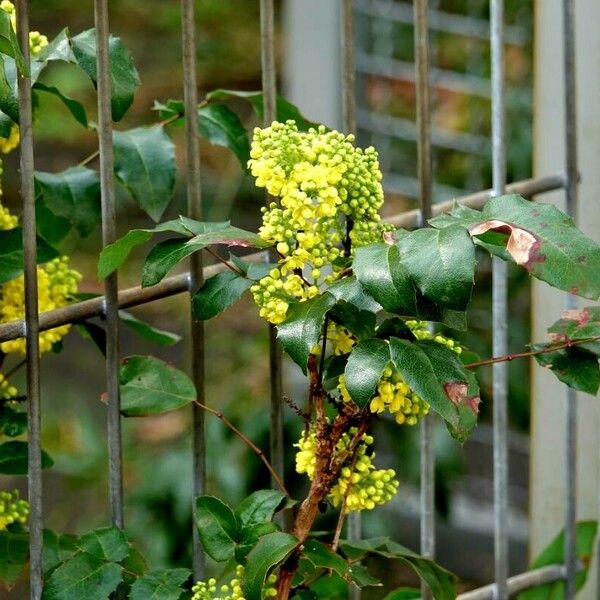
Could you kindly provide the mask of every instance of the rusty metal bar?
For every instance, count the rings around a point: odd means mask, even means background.
[[[119,328],[118,305],[118,282],[117,273],[115,272],[105,279],[105,300],[104,313],[106,325],[106,379],[108,406],[107,412],[109,463],[109,492],[112,522],[118,527],[122,528],[124,524],[123,495],[122,452],[119,381]],[[102,229],[103,247],[116,241],[116,225],[112,133],[111,94],[109,39],[108,0],[95,0],[96,55],[97,65],[98,126],[102,211]]]
[[[181,11],[183,72],[186,149],[187,183],[187,212],[189,217],[196,220],[201,220],[203,214],[201,192],[200,152],[197,130],[197,108],[198,104],[196,43],[195,26],[195,13],[193,0],[181,0]],[[192,407],[193,419],[193,491],[192,510],[195,515],[195,498],[205,492],[206,469],[205,450],[205,415],[202,409],[194,403]],[[190,313],[191,345],[191,373],[198,400],[205,403],[205,345],[204,322],[198,321]],[[192,296],[203,284],[203,260],[202,253],[194,253],[190,259],[189,291]],[[192,527],[193,533],[193,563],[194,579],[199,580],[204,579],[204,555],[201,548],[198,531],[194,520]]]
[[[30,506],[29,522],[30,572],[30,597],[34,600],[40,600],[43,588],[42,556],[43,505],[42,490],[41,441],[41,409],[37,267],[36,223],[34,181],[34,155],[33,142],[31,80],[29,75],[19,73],[18,80],[21,151],[20,167],[21,173],[21,192],[23,207],[23,234],[26,338],[28,411],[27,415],[28,431],[28,498]],[[29,4],[27,0],[18,0],[16,7],[16,19],[18,39],[26,64],[30,66],[29,35]]]

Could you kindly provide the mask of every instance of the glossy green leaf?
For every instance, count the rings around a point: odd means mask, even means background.
[[[43,530],[43,552],[42,556],[43,562],[42,566],[45,577],[56,567],[67,560],[78,551],[77,542],[77,537],[72,535],[60,535],[50,530]]]
[[[13,121],[10,117],[0,110],[0,138],[8,139],[11,133],[13,125]]]
[[[375,332],[376,320],[376,313],[366,310],[362,310],[358,308],[353,304],[342,300],[337,302],[330,312],[331,320],[348,329],[358,340],[373,337]]]
[[[583,521],[576,524],[576,554],[583,567],[575,576],[576,590],[580,590],[585,584],[594,552],[594,542],[597,532],[597,521]],[[565,560],[564,545],[564,530],[549,544],[533,562],[530,568],[535,569],[554,564],[564,564]],[[519,594],[518,600],[560,600],[565,598],[565,582],[561,580],[528,590]]]
[[[247,561],[244,580],[244,595],[247,600],[262,600],[262,589],[265,581],[271,569],[283,562],[288,555],[294,550],[298,543],[298,539],[289,534],[281,532],[274,532],[261,537],[256,545],[247,557]]]
[[[173,195],[176,175],[175,146],[162,127],[158,126],[137,128],[126,131],[117,131],[113,132],[114,152],[114,170],[117,178],[131,194],[141,208],[156,222],[160,220]]]
[[[131,600],[178,600],[184,592],[183,585],[191,576],[191,571],[183,568],[165,569],[154,570],[149,572],[135,581],[132,586],[128,598]]]
[[[17,437],[27,430],[27,415],[26,411],[19,411],[12,407],[6,404],[0,404],[0,436],[13,437]]]
[[[196,390],[191,380],[186,374],[161,360],[150,356],[132,356],[123,360],[120,372],[121,414],[128,417],[153,415],[171,411],[187,405],[196,399]]]
[[[452,225],[440,230],[428,228],[407,232],[398,232],[396,244],[400,251],[401,261],[423,295],[438,305],[454,310],[465,310],[470,301],[474,282],[475,258],[475,249],[471,238],[465,228],[458,225]]]
[[[458,411],[446,393],[442,384],[439,380],[435,370],[425,352],[415,343],[400,338],[390,338],[390,354],[392,362],[407,384],[445,420],[453,427],[459,427],[459,420]]]
[[[155,327],[137,318],[128,312],[120,310],[119,315],[120,320],[129,328],[142,337],[152,342],[161,346],[171,346],[178,343],[181,339],[181,336]]]
[[[141,83],[130,52],[125,47],[120,38],[110,36],[109,41],[110,74],[111,86],[111,103],[112,117],[114,121],[120,121],[131,106],[136,89]],[[82,69],[90,78],[95,86],[97,82],[96,47],[96,34],[94,29],[90,29],[75,36],[70,39],[71,48],[76,61]]]
[[[85,552],[79,552],[55,569],[50,575],[45,582],[42,600],[71,600],[78,598],[89,600],[105,600],[117,588],[122,578],[122,567],[114,562],[107,562],[98,557]]]
[[[190,239],[170,239],[156,245],[148,255],[144,264],[142,278],[142,286],[147,287],[158,284],[180,261],[210,245],[221,245],[260,248],[264,248],[270,245],[256,234],[231,226],[195,235]]]
[[[336,572],[339,576],[345,577],[349,572],[349,564],[343,557],[333,551],[324,544],[314,539],[309,539],[303,544],[302,557],[310,561],[315,568],[321,568],[330,569]]]
[[[235,560],[240,564],[244,564],[248,555],[257,543],[260,538],[266,535],[280,530],[278,526],[272,522],[262,522],[258,523],[253,523],[242,527],[239,532],[239,541],[235,548]]]
[[[493,243],[484,245],[488,251],[504,259],[509,258],[525,268],[531,275],[560,289],[580,296],[596,300],[600,299],[600,246],[577,229],[571,218],[550,204],[528,201],[516,194],[492,198],[484,207],[478,223],[473,223],[474,217],[470,212],[463,220],[463,226],[468,227],[471,235],[485,240],[485,236],[494,235]]]
[[[285,322],[277,326],[279,340],[284,350],[292,359],[306,374],[308,358],[312,350],[322,336],[325,316],[330,309],[335,305],[336,299],[330,294],[326,292],[304,302],[290,304]]]
[[[38,81],[34,83],[33,90],[50,94],[59,99],[68,110],[78,123],[87,129],[89,126],[87,115],[85,108],[80,102],[62,93],[57,87],[46,85]]]
[[[80,550],[108,562],[119,562],[125,558],[129,552],[129,545],[126,537],[122,530],[112,526],[98,529],[85,534],[79,538],[77,545]]]
[[[380,580],[370,574],[365,566],[355,563],[350,566],[349,575],[352,580],[354,584],[361,588],[369,586],[381,586],[382,584]]]
[[[28,471],[28,446],[27,442],[14,440],[0,444],[0,473],[8,475],[26,475]],[[41,462],[43,470],[49,468],[54,464],[52,459],[46,452],[42,451],[42,457]]]
[[[600,388],[600,368],[597,355],[583,349],[574,346],[569,348],[562,348],[553,352],[542,353],[534,356],[539,366],[548,367],[558,379],[573,389],[595,396]],[[553,344],[531,344],[531,350],[536,351],[551,348]]]
[[[330,285],[327,290],[339,301],[344,301],[354,306],[359,310],[377,313],[382,310],[381,305],[374,300],[370,295],[366,293],[363,287],[354,276],[346,276]]]
[[[212,318],[225,310],[238,301],[245,292],[253,285],[254,281],[228,270],[217,274],[206,280],[202,286],[194,295],[192,300],[193,314],[197,320],[207,320]]]
[[[364,407],[369,401],[375,392],[383,371],[391,361],[390,352],[390,346],[386,341],[379,339],[366,339],[358,343],[353,349],[348,359],[344,373],[346,387],[354,402],[360,407]]]
[[[166,232],[175,233],[186,236],[191,236],[202,231],[217,231],[225,229],[229,226],[228,222],[205,223],[193,221],[184,217],[177,219],[171,220],[158,225],[152,229],[137,229],[131,230],[125,235],[103,249],[99,257],[98,270],[99,278],[104,278],[117,269],[127,258],[133,248],[150,240],[156,234]]]
[[[583,340],[590,340],[583,343],[578,343],[576,347],[588,350],[600,356],[600,339],[588,339],[591,338],[600,338],[600,307],[593,306],[589,306],[581,309],[563,311],[560,319],[553,324],[547,331],[552,341],[556,343],[565,343],[571,341],[581,342]]]
[[[32,78],[35,80],[43,68],[48,63],[54,61],[61,61],[76,64],[77,62],[70,45],[69,32],[66,27],[53,39],[49,43],[36,57],[32,58]]]
[[[421,590],[414,588],[406,588],[405,587],[394,590],[385,596],[383,600],[417,600],[421,598]]]
[[[237,519],[230,507],[214,496],[201,496],[196,499],[196,519],[200,540],[205,551],[210,557],[217,561],[226,561],[232,558],[234,554],[238,529]]]
[[[23,270],[23,252],[22,229],[19,227],[8,230],[0,231],[0,284],[15,278],[22,274]],[[37,260],[38,264],[42,264],[51,260],[59,255],[57,251],[41,238],[38,237],[37,244]]]
[[[40,198],[36,203],[36,229],[39,236],[51,246],[58,247],[63,241],[72,231],[72,226],[70,220],[66,218],[57,216],[45,205],[44,201]]]
[[[425,353],[432,367],[438,382],[442,384],[444,392],[456,408],[458,415],[458,424],[448,426],[452,435],[463,444],[467,439],[476,425],[480,401],[479,386],[473,372],[465,368],[459,356],[449,348],[434,341],[420,341],[415,344]]]
[[[35,173],[36,195],[53,214],[69,221],[82,237],[86,237],[97,227],[101,220],[100,185],[98,174],[93,170],[83,167],[73,167],[59,173],[49,173],[39,171]]]
[[[211,104],[200,107],[198,111],[198,131],[200,135],[206,139],[212,144],[223,146],[231,150],[235,155],[239,161],[243,169],[247,170],[247,163],[250,157],[250,147],[248,139],[248,134],[236,113],[235,113],[225,106],[218,104]]]
[[[15,60],[20,72],[25,75],[29,75],[29,68],[21,51],[17,37],[11,21],[11,17],[6,11],[2,10],[0,12],[0,53],[9,56]]]
[[[134,583],[137,578],[145,575],[148,571],[148,565],[146,560],[138,549],[131,543],[129,545],[129,554],[120,563],[123,567],[124,571],[123,576],[124,582],[130,585]]]
[[[285,497],[283,493],[277,490],[269,489],[264,490],[257,490],[243,500],[236,509],[235,513],[238,523],[242,526],[269,521],[272,519],[274,513],[282,503]]]
[[[250,103],[256,115],[262,119],[264,115],[264,108],[263,95],[261,91],[237,91],[233,90],[217,89],[207,94],[206,99],[212,102],[221,101],[225,101],[236,98],[244,100]],[[307,131],[310,128],[318,125],[309,121],[302,115],[297,107],[278,94],[276,101],[276,119],[280,122],[284,122],[288,120],[294,120],[300,131]]]
[[[0,110],[11,119],[12,122],[19,123],[19,108],[17,96],[17,68],[14,60],[7,56],[0,54]]]
[[[11,586],[18,580],[26,575],[27,569],[29,562],[29,536],[25,533],[15,533],[7,531],[0,531],[0,583],[7,587]]]
[[[407,548],[384,537],[355,541],[343,541],[340,545],[343,552],[351,559],[361,558],[370,555],[375,555],[390,559],[397,559],[413,570],[429,588],[435,600],[455,600],[456,594],[456,577],[434,561],[420,556]]]
[[[357,249],[352,266],[354,274],[367,293],[387,311],[410,316],[416,315],[416,295],[414,285],[410,275],[400,260],[400,254],[397,247],[383,242],[362,247]]]

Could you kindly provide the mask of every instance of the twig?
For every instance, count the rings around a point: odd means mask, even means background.
[[[99,150],[96,150],[78,164],[79,168],[85,166],[94,160],[99,156]]]
[[[564,343],[545,348],[538,350],[509,354],[497,357],[494,357],[465,365],[466,368],[477,368],[483,366],[504,362],[512,361],[512,360],[534,356],[547,353],[551,353],[562,349],[569,348],[591,342],[600,341],[600,336],[596,336],[577,340],[570,340]]]
[[[204,410],[212,414],[218,418],[238,437],[257,455],[264,464],[283,493],[288,497],[291,497],[283,482],[275,470],[266,457],[263,451],[246,436],[220,412],[204,404],[197,400],[193,400],[195,404]]]
[[[321,393],[323,390],[323,379],[325,359],[327,340],[327,335],[329,324],[329,316],[325,315],[323,326],[323,335],[322,333],[323,340],[321,352],[317,384]]]
[[[240,276],[246,278],[246,274],[243,273],[240,269],[218,254],[218,253],[208,246],[203,248],[210,254],[223,264],[230,270]]]
[[[7,379],[24,366],[26,365],[27,361],[28,360],[24,359],[18,363],[11,369],[4,374],[4,377]]]

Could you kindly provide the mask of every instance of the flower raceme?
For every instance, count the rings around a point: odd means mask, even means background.
[[[29,513],[29,505],[26,500],[20,499],[18,491],[16,489],[14,492],[0,491],[0,531],[4,530],[10,525],[17,523],[24,525],[27,521]]]
[[[218,585],[216,579],[212,578],[206,582],[200,581],[195,584],[192,589],[193,595],[191,600],[244,600],[242,585],[245,569],[243,565],[237,565],[235,571],[234,577],[226,584]],[[276,596],[277,592],[274,585],[277,580],[276,575],[271,574],[267,579],[263,587],[262,596],[264,600]]]
[[[254,299],[260,308],[260,316],[277,325],[284,321],[290,304],[307,300],[319,294],[322,286],[337,280],[343,268],[338,261],[351,248],[356,248],[381,239],[383,232],[391,228],[381,222],[379,211],[383,203],[382,177],[376,151],[371,147],[364,150],[353,146],[354,136],[326,130],[323,126],[301,133],[293,121],[275,122],[265,129],[255,128],[249,167],[258,187],[264,187],[270,195],[279,200],[263,208],[263,220],[259,235],[274,246],[279,257],[278,266],[251,288]]]

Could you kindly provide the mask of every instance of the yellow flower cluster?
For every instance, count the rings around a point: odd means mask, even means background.
[[[19,128],[17,124],[13,124],[8,138],[0,137],[0,152],[7,154],[19,145],[20,139]],[[29,38],[30,52],[33,57],[37,56],[49,43],[46,36],[37,31],[30,31]],[[11,17],[12,26],[16,29],[16,12],[14,4],[8,0],[2,0],[0,3],[0,9],[12,16]],[[1,212],[0,217],[1,220]]]
[[[327,339],[329,346],[334,354],[337,356],[350,353],[353,347],[356,343],[356,339],[349,330],[341,325],[331,322],[328,324]]]
[[[6,400],[10,400],[14,398],[18,395],[18,391],[16,387],[10,384],[9,380],[0,372],[0,399]]]
[[[346,221],[353,223],[350,234],[351,246],[356,247],[377,241],[388,227],[380,222],[379,210],[383,203],[382,177],[375,150],[371,147],[364,150],[353,146],[354,136],[326,130],[324,126],[304,132],[299,131],[293,120],[283,123],[275,122],[265,129],[255,128],[250,156],[249,167],[258,187],[264,187],[270,195],[279,198],[279,203],[273,202],[263,209],[263,222],[258,234],[265,240],[273,244],[280,258],[278,267],[251,288],[254,298],[260,309],[260,315],[276,325],[284,320],[290,303],[306,300],[318,294],[320,284],[334,281],[341,268],[335,263],[343,254],[342,243],[346,236]]]
[[[17,490],[13,492],[0,491],[0,531],[4,530],[11,524],[15,523],[26,524],[29,513],[29,506],[28,502],[19,498],[19,494]]]
[[[67,305],[78,290],[78,284],[81,279],[81,274],[69,267],[69,258],[64,256],[37,267],[38,281],[38,301],[40,314]],[[25,313],[24,294],[24,277],[22,275],[3,284],[0,288],[0,323],[5,323],[24,318]],[[51,351],[53,344],[61,340],[70,331],[70,325],[65,325],[46,331],[39,334],[40,353]],[[25,353],[25,338],[20,338],[0,343],[0,351],[6,353]]]
[[[369,406],[371,412],[378,414],[387,411],[394,416],[397,424],[416,425],[422,417],[429,413],[429,405],[417,394],[411,388],[404,380],[398,370],[389,365],[384,370],[378,383],[376,393],[371,400]],[[454,340],[439,334],[434,334],[427,329],[427,321],[409,320],[405,322],[417,340],[432,340],[447,347],[458,354],[462,354],[462,347]],[[342,398],[345,402],[352,401],[345,384],[345,375],[340,375],[338,389]],[[344,339],[342,350],[340,354],[349,352],[357,341],[349,333],[349,339]]]
[[[241,585],[245,570],[242,565],[236,565],[235,574],[228,584],[217,586],[217,579],[211,578],[206,582],[200,581],[195,584],[192,589],[193,595],[191,600],[244,600],[242,585]],[[271,574],[267,579],[263,587],[262,596],[263,599],[271,598],[277,595],[277,591],[274,584],[276,583],[276,575]]]
[[[352,464],[342,468],[339,478],[327,497],[335,508],[345,502],[346,512],[353,512],[372,509],[391,500],[396,493],[399,484],[394,469],[376,469],[372,462],[375,457],[374,452],[368,454],[369,446],[373,444],[373,436],[364,434],[356,450],[356,454]],[[311,481],[315,476],[317,439],[314,429],[303,435],[295,446],[299,449],[296,455],[296,472],[301,473],[306,473]],[[335,451],[338,456],[346,452],[357,431],[356,428],[351,428],[337,444]]]

